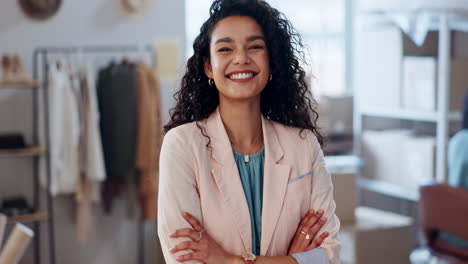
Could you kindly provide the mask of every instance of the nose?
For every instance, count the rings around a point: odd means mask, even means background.
[[[250,63],[250,58],[247,50],[241,49],[239,49],[236,54],[235,57],[235,61],[233,61],[237,64],[246,64]]]

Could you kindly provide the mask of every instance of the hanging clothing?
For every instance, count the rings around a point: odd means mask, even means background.
[[[75,222],[75,237],[77,241],[82,242],[87,242],[89,237],[93,230],[93,226],[95,218],[95,205],[99,199],[98,198],[100,184],[97,182],[89,180],[85,175],[86,174],[81,174],[77,186],[77,192],[75,196],[75,216],[74,214]]]
[[[159,160],[159,154],[163,137],[162,130],[161,103],[159,82],[155,71],[145,64],[140,64],[137,68],[137,100],[138,128],[135,166],[139,171],[139,190],[142,209],[142,218],[145,220],[155,220],[157,216],[157,196],[158,182]]]
[[[99,115],[97,103],[95,84],[91,66],[87,65],[84,70],[78,73],[80,92],[80,118],[81,122],[80,145],[80,176],[77,185],[75,197],[76,206],[75,219],[76,224],[75,229],[75,235],[78,241],[86,242],[92,229],[95,215],[93,206],[99,202],[99,195],[100,184],[105,178],[105,173],[102,149],[101,137],[99,129]]]
[[[114,198],[122,191],[125,185],[129,183],[128,179],[136,183],[138,174],[135,165],[136,139],[137,133],[137,118],[136,111],[137,95],[136,82],[137,84],[136,64],[125,62],[119,65],[113,63],[99,72],[97,87],[97,93],[100,116],[100,127],[106,172],[107,177],[102,186],[103,205],[106,212],[110,212]]]
[[[106,177],[102,146],[101,135],[99,126],[100,116],[98,106],[96,90],[95,77],[91,66],[87,65],[84,70],[80,75],[80,83],[83,100],[85,105],[84,122],[84,145],[87,147],[83,159],[83,163],[86,176],[89,180],[97,182],[102,182]]]
[[[51,64],[49,68],[48,78],[49,86],[49,106],[50,152],[51,179],[50,186],[50,191],[52,195],[74,193],[79,173],[78,147],[79,137],[79,117],[77,101],[73,91],[72,82],[68,71],[63,67],[59,67],[55,64]],[[41,185],[46,186],[46,182],[45,175],[41,175]]]

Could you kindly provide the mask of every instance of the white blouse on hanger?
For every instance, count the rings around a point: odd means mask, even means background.
[[[50,152],[51,174],[50,192],[54,195],[61,194],[69,194],[75,192],[79,173],[78,146],[79,138],[79,112],[77,103],[69,73],[64,67],[58,68],[56,64],[51,64],[49,70],[49,111],[50,143]],[[45,174],[41,178],[41,182],[45,187]]]
[[[87,83],[86,87],[88,90],[88,108],[86,112],[86,119],[87,125],[85,126],[87,131],[85,132],[87,136],[85,140],[86,148],[86,163],[85,168],[88,179],[98,182],[105,181],[106,175],[103,154],[100,130],[99,123],[100,117],[99,113],[96,89],[95,79],[91,65],[87,65],[85,68],[86,79]]]

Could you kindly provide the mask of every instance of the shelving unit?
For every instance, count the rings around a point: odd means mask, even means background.
[[[31,147],[18,149],[4,150],[0,150],[0,158],[13,158],[22,157],[37,156],[41,156],[45,154],[45,149],[41,147],[37,146],[33,146]]]
[[[412,201],[414,202],[419,200],[419,193],[410,191],[395,184],[379,180],[370,179],[363,177],[359,177],[358,181],[358,185],[363,188],[369,191],[380,193],[388,196],[403,199],[408,201]]]
[[[31,214],[17,216],[9,217],[7,219],[7,224],[14,224],[18,222],[23,224],[25,223],[42,222],[47,220],[48,219],[48,215],[47,212],[43,211],[39,211]]]
[[[49,259],[48,263],[55,264],[55,247],[53,217],[53,205],[50,192],[46,191],[47,201],[45,208],[41,205],[39,178],[39,160],[45,157],[45,165],[48,172],[50,171],[49,164],[47,147],[43,147],[39,145],[39,121],[40,117],[39,106],[39,92],[42,92],[43,98],[46,94],[43,82],[35,80],[30,80],[26,81],[0,81],[0,90],[7,90],[7,89],[28,91],[32,92],[32,97],[33,131],[32,144],[28,147],[17,149],[6,149],[0,150],[0,158],[5,159],[28,158],[32,160],[33,164],[33,173],[31,181],[33,186],[32,205],[34,212],[30,214],[7,217],[7,224],[11,225],[15,223],[32,224],[34,232],[33,248],[34,252],[34,264],[41,264],[40,244],[41,238],[41,223],[47,223],[49,247]],[[50,174],[48,173],[46,183],[46,190],[49,190],[50,184]],[[42,117],[46,119],[48,111],[47,104],[44,104],[45,110]],[[37,79],[38,75],[37,68],[33,68],[34,79]],[[38,55],[34,54],[34,60],[38,60]],[[47,122],[44,127],[47,128]]]
[[[409,110],[395,109],[384,109],[373,107],[361,107],[359,114],[365,116],[376,117],[396,119],[417,121],[436,122],[438,121],[438,112],[429,112]],[[460,112],[454,112],[452,111],[447,113],[447,118],[449,122],[460,121],[462,117]]]
[[[391,119],[431,122],[436,124],[436,153],[435,180],[439,182],[447,182],[447,172],[446,161],[447,157],[448,129],[451,122],[462,120],[461,113],[457,112],[449,111],[450,85],[450,68],[451,40],[450,35],[452,28],[449,27],[451,19],[455,20],[460,26],[460,21],[468,23],[468,19],[463,20],[460,15],[455,16],[452,12],[432,10],[432,24],[431,29],[436,29],[439,33],[438,45],[437,90],[437,94],[438,105],[436,111],[429,112],[400,109],[390,109],[383,107],[367,107],[355,102],[354,117],[354,132],[356,136],[355,149],[355,154],[361,157],[361,140],[363,128],[363,121],[364,117],[374,117]],[[361,177],[359,181],[359,186],[366,190],[409,201],[418,201],[419,197],[417,190],[410,191],[402,187],[381,180],[377,180]],[[379,15],[378,12],[372,12],[371,16]],[[395,87],[396,90],[401,87]]]
[[[33,56],[33,72],[36,79],[41,75],[40,79],[47,80],[50,60],[50,56],[59,55],[74,56],[84,54],[126,54],[132,52],[144,53],[150,56],[150,64],[154,66],[155,63],[152,45],[146,45],[142,46],[138,45],[92,45],[90,46],[37,47],[34,51]],[[47,162],[47,199],[48,208],[52,208],[48,211],[47,220],[49,224],[50,250],[50,264],[56,264],[55,257],[54,225],[53,204],[52,197],[49,190],[51,173],[50,158],[50,152],[45,150],[44,155]],[[51,137],[49,129],[49,101],[48,97],[50,90],[47,83],[41,83],[42,90],[44,91],[43,96],[45,128],[45,147],[51,150]],[[145,263],[145,236],[144,227],[145,223],[141,219],[138,229],[137,248],[138,250],[136,263]],[[41,68],[41,73],[38,72]]]
[[[6,81],[0,80],[0,88],[3,89],[22,88],[29,89],[34,88],[38,88],[43,85],[42,84],[40,81],[31,80],[21,81]]]

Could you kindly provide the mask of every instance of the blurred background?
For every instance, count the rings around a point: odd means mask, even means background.
[[[0,211],[4,215],[5,229],[0,216],[0,246],[8,244],[8,236],[16,223],[22,223],[34,231],[34,237],[20,254],[19,263],[164,263],[156,232],[157,166],[143,157],[155,157],[162,135],[160,129],[169,119],[169,109],[174,106],[173,94],[178,89],[185,62],[193,54],[192,45],[203,21],[207,19],[211,0],[91,0],[77,1],[53,0],[0,0],[0,55],[2,62],[0,85]],[[463,0],[266,0],[287,16],[302,36],[307,55],[305,64],[313,95],[319,105],[319,125],[327,140],[324,146],[327,166],[332,175],[337,214],[342,222],[342,263],[462,263],[468,259],[468,224],[463,224],[467,212],[468,164],[466,139],[451,144],[453,136],[462,130],[464,96],[468,90],[468,2]],[[435,183],[449,183],[455,190],[439,185],[425,191],[420,187]],[[441,241],[441,234],[446,232],[457,236]]]

